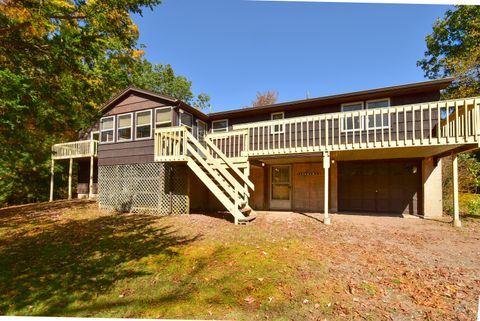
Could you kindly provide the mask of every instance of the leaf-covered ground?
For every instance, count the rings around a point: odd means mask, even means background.
[[[116,214],[97,210],[95,204],[83,201],[57,202],[0,209],[0,314],[99,317],[176,318],[255,320],[343,320],[354,319],[377,320],[471,320],[475,318],[480,286],[480,223],[474,220],[464,221],[463,229],[455,229],[445,222],[382,216],[334,215],[331,227],[321,224],[321,215],[305,214],[260,214],[256,221],[247,226],[236,226],[222,219],[203,215],[160,217],[137,214]]]

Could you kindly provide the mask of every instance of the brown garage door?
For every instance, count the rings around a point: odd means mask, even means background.
[[[418,206],[420,203],[420,162],[416,160],[411,161],[383,161],[339,162],[338,166],[339,188],[339,210],[344,211],[362,211],[384,213],[397,213],[420,214]]]

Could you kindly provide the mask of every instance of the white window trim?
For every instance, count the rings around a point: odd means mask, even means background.
[[[344,120],[340,122],[341,132],[352,132],[362,130],[364,129],[364,122],[361,118],[359,121],[360,127],[358,128],[353,127],[352,129],[346,129],[345,126],[345,120],[347,119],[342,119]],[[342,103],[341,106],[341,112],[351,112],[349,111],[343,111],[344,107],[361,104],[362,108],[361,106],[362,111],[365,107],[364,101],[356,101],[358,102]]]
[[[117,123],[118,125],[116,129],[117,142],[123,142],[132,141],[133,139],[133,113],[124,113],[126,114],[121,114],[117,115]],[[129,139],[120,139],[119,134],[118,136],[118,131],[121,129],[129,128],[129,127],[131,128],[130,137]],[[120,124],[119,117],[123,116],[127,116],[125,115],[130,115],[130,126],[124,127],[120,127]]]
[[[368,116],[366,117],[365,122],[366,122],[365,127],[368,127],[368,129],[376,129],[389,128],[390,126],[390,116],[388,113],[388,123],[383,125],[383,127],[381,124],[376,126],[371,125],[373,126],[370,127],[368,123]],[[371,100],[367,100],[365,103],[365,107],[364,107],[366,110],[371,109],[373,110],[377,108],[368,108],[368,103],[383,101],[387,100],[388,102],[388,106],[386,107],[381,107],[383,108],[387,108],[391,106],[391,101],[389,97],[388,98],[384,98]]]
[[[204,125],[205,127],[205,133],[208,133],[208,125],[205,121],[198,119],[196,120],[197,126],[197,137],[198,135],[198,131],[199,125],[200,123]]]
[[[93,134],[97,134],[99,135],[98,140],[99,142],[100,140],[100,131],[98,130],[96,131],[94,131],[90,132],[90,140],[94,140],[93,136],[95,135]]]
[[[179,115],[179,126],[183,126],[190,129],[191,132],[193,132],[193,126],[194,118],[192,114],[181,109],[180,108],[179,113],[182,114],[184,113],[190,115],[192,120],[192,124],[191,126],[187,126],[183,124],[182,123],[181,115]]]
[[[278,126],[276,125],[272,125],[271,128],[271,133],[274,134],[279,134],[284,133],[284,124],[280,124],[279,126],[281,129],[277,131],[275,131],[275,126]],[[273,120],[274,115],[282,115],[282,119],[285,119],[285,113],[283,112],[274,112],[276,113],[271,113],[271,120]]]
[[[147,140],[152,138],[152,125],[153,127],[152,120],[153,120],[152,109],[148,109],[150,110],[143,110],[135,112],[135,140]],[[139,126],[137,120],[137,114],[139,113],[143,113],[145,112],[149,112],[150,114],[150,132],[148,137],[144,137],[138,138],[137,135],[137,129]],[[147,126],[145,125],[140,125],[143,126]]]
[[[205,138],[208,134],[208,124],[202,120],[198,119],[196,119],[196,125],[197,123],[196,130],[196,135],[195,137],[200,140],[199,133],[200,124],[202,124],[203,127],[204,125],[205,131],[204,136]]]
[[[106,144],[115,143],[116,133],[116,117],[114,116],[106,116],[108,117],[103,117],[100,119],[99,142],[101,144]],[[104,130],[102,130],[102,120],[107,119],[112,117],[113,121],[113,127],[112,129]],[[112,141],[108,142],[103,142],[101,138],[102,138],[102,132],[110,131],[111,130],[113,131],[113,137]]]
[[[226,132],[230,131],[229,130],[229,123],[228,119],[219,119],[221,120],[216,120],[212,121],[212,126],[211,131],[212,133],[219,132],[224,132],[224,131],[223,130],[219,130],[215,131],[214,126],[214,124],[220,122],[225,122],[226,120],[226,129],[225,133]]]
[[[172,126],[173,118],[172,111],[172,107],[170,106],[166,106],[168,107],[163,107],[155,108],[154,112],[155,116],[155,120],[154,124],[155,126],[155,130],[157,127],[157,110],[166,109],[170,109],[170,126]],[[163,122],[160,124],[164,123],[168,123],[166,122]]]

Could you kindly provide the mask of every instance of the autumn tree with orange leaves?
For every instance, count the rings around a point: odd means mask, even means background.
[[[167,94],[191,101],[195,98],[190,92],[191,83],[184,77],[176,76],[168,65],[153,65],[142,58],[143,52],[138,42],[139,32],[130,15],[141,14],[144,9],[150,9],[159,4],[161,0],[50,0],[46,1],[30,0],[2,0],[0,6],[0,205],[45,200],[48,194],[50,148],[54,143],[77,139],[78,131],[91,125],[98,116],[98,109],[110,96],[128,85],[140,83],[149,89],[165,90]],[[152,80],[141,78],[141,74],[149,75]],[[208,97],[203,97],[203,102],[208,101]],[[61,180],[63,175],[55,175]]]

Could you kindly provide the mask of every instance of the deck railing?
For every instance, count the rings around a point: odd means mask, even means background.
[[[52,158],[56,160],[57,159],[81,158],[86,157],[96,157],[98,149],[98,141],[94,140],[82,140],[84,141],[79,141],[64,143],[56,144],[52,146]]]
[[[212,142],[216,146],[229,158],[239,158],[243,156],[242,153],[245,149],[245,146],[248,146],[248,130],[236,130],[236,131],[217,133],[208,134],[207,136]]]
[[[391,107],[325,114],[243,124],[233,126],[233,131],[208,135],[222,151],[230,157],[318,152],[395,147],[427,146],[459,144],[471,144],[479,142],[480,125],[480,98],[470,98]]]
[[[155,129],[154,151],[155,159],[157,161],[186,161],[187,151],[187,142],[186,127],[170,127],[166,128]]]

